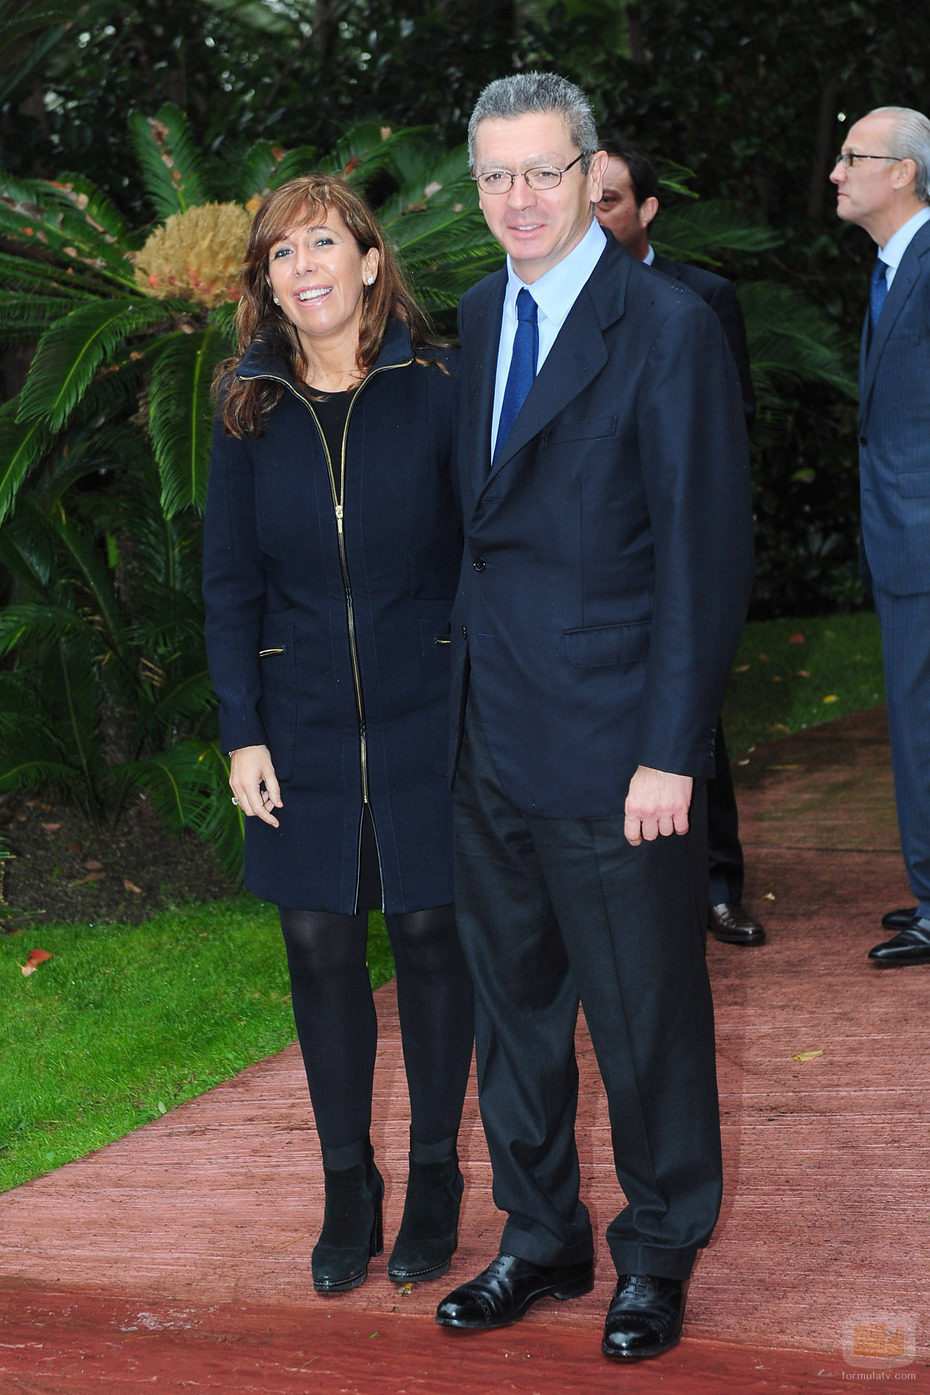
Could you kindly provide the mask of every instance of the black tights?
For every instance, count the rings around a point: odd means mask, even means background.
[[[368,1140],[378,1023],[366,963],[368,912],[351,915],[279,907],[289,967],[294,1015],[324,1160],[345,1154],[340,1165],[346,1165],[356,1147]],[[384,917],[395,961],[398,1006],[411,1116],[411,1137],[421,1144],[436,1143],[454,1136],[458,1128],[470,1065],[473,1037],[473,1003],[470,981],[456,932],[452,905]]]

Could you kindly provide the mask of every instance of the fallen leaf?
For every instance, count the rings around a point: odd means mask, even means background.
[[[773,892],[769,891],[763,895],[762,899],[769,901],[774,901],[776,898]]]
[[[136,894],[143,894],[141,888],[128,879],[124,879],[123,884],[125,889]]]
[[[839,699],[837,695],[828,695],[823,698],[823,704],[829,704],[837,702]]]
[[[805,1062],[813,1060],[825,1054],[825,1048],[812,1050],[797,1053],[793,1057],[796,1061]]]
[[[103,864],[96,860],[90,859],[83,863],[84,868],[89,871],[98,871],[102,869]]]
[[[805,678],[809,676],[809,671],[802,669],[796,670],[796,676],[805,677]]]
[[[44,831],[51,832],[58,831],[61,827],[61,823],[42,822],[40,826]]]
[[[806,643],[806,639],[803,633],[796,632],[788,637],[788,644],[802,644]]]
[[[35,972],[36,969],[39,965],[52,957],[50,953],[41,949],[33,949],[28,953],[26,964],[22,966],[22,975],[28,976]]]
[[[735,666],[734,671],[737,672],[746,672],[750,670],[751,665],[747,663],[737,666]]]

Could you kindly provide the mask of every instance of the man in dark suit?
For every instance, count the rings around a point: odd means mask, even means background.
[[[745,324],[735,289],[730,281],[704,268],[670,260],[654,252],[649,240],[650,227],[659,209],[660,184],[655,168],[645,154],[633,145],[601,141],[608,158],[601,199],[595,210],[599,224],[614,235],[632,256],[691,289],[716,310],[739,372],[747,427],[751,425],[755,405]],[[709,929],[719,941],[747,946],[763,944],[766,932],[757,917],[743,905],[744,861],[739,835],[738,811],[722,722],[718,721],[715,751],[716,773],[707,783],[709,862]]]
[[[705,958],[707,862],[703,782],[712,772],[716,716],[747,605],[751,574],[751,516],[747,441],[737,374],[716,316],[700,300],[636,263],[594,220],[605,164],[589,105],[581,90],[556,75],[530,73],[497,80],[481,93],[469,124],[470,156],[484,218],[508,255],[506,268],[468,291],[462,303],[456,472],[467,550],[451,626],[455,733],[454,805],[457,917],[476,992],[476,1043],[480,1103],[493,1169],[495,1202],[507,1215],[497,1259],[438,1305],[438,1323],[477,1331],[514,1322],[538,1299],[580,1296],[592,1286],[594,1241],[580,1182],[574,1127],[578,1085],[573,1036],[581,998],[608,1100],[615,1166],[627,1202],[606,1233],[619,1278],[603,1334],[604,1354],[627,1359],[657,1355],[679,1340],[688,1275],[717,1218],[722,1187],[712,1008]]]
[[[916,906],[888,912],[881,923],[895,935],[871,949],[869,958],[883,968],[930,962],[930,121],[917,110],[885,106],[869,113],[850,128],[830,178],[836,187],[838,217],[864,228],[879,248],[861,343],[859,445],[862,551],[866,584],[872,592],[881,628],[896,803],[903,856]]]

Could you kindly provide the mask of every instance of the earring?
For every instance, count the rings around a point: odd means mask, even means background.
[[[366,285],[371,286],[374,282],[375,279],[373,275],[368,275],[366,278]]]
[[[280,302],[277,296],[273,296],[273,300],[275,305],[280,305]]]

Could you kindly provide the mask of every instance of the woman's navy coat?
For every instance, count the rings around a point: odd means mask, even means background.
[[[239,439],[215,430],[204,532],[204,588],[210,673],[219,698],[223,750],[267,743],[282,788],[278,830],[254,818],[246,819],[246,884],[258,896],[290,907],[350,913],[356,909],[360,831],[364,800],[368,799],[376,831],[386,912],[402,912],[447,903],[452,899],[451,816],[446,771],[449,671],[449,620],[461,553],[460,529],[449,476],[454,384],[449,372],[415,362],[406,326],[393,320],[378,361],[356,393],[347,424],[341,550],[337,512],[323,440],[311,404],[282,365],[259,343],[253,344],[237,370],[241,377],[271,376],[288,384],[260,435]],[[454,364],[454,351],[431,351],[448,366]]]

